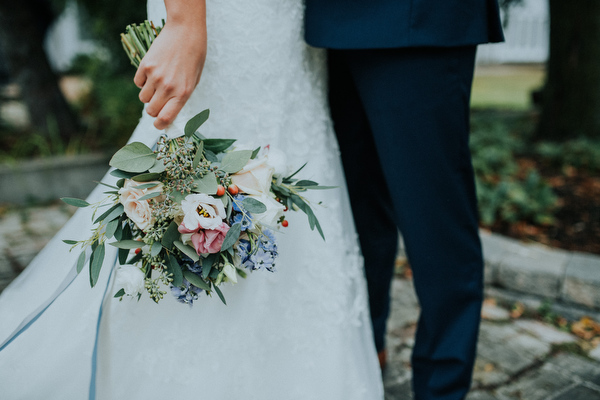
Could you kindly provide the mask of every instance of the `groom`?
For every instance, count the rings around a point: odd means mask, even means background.
[[[478,232],[476,200],[468,142],[470,93],[477,44],[503,41],[497,0],[306,0],[306,40],[310,45],[329,48],[330,107],[342,154],[356,224],[365,261],[375,342],[381,364],[385,363],[385,333],[390,301],[389,295],[398,240],[397,230],[402,231],[421,309],[412,360],[414,393],[417,400],[442,399],[463,399],[469,389],[476,348],[481,309],[483,264]]]

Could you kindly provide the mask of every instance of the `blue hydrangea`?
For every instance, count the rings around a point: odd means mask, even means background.
[[[254,265],[251,260],[251,243],[247,240],[241,239],[237,247],[237,253],[240,257],[241,261],[241,266],[248,269],[254,269]]]
[[[259,270],[266,269],[273,272],[275,267],[274,263],[276,254],[270,251],[266,251],[260,246],[255,253],[250,256],[250,259],[254,265],[253,270]]]
[[[240,223],[241,225],[241,231],[246,231],[247,229],[251,229],[253,226],[252,219],[250,213],[243,214],[241,213],[235,213],[233,216],[232,224],[235,223]]]
[[[182,287],[171,286],[171,292],[178,302],[192,306],[194,301],[198,299],[199,295],[202,291],[202,289],[197,288],[184,278]]]
[[[262,249],[266,251],[273,252],[275,257],[277,256],[277,246],[275,237],[272,231],[268,229],[263,229],[262,234],[259,236],[258,241],[259,245]]]
[[[243,211],[243,210],[237,205],[242,203],[246,196],[239,194],[232,198],[236,201],[232,201],[232,206],[233,210],[240,213]]]

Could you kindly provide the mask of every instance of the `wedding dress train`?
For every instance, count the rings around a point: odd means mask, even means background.
[[[325,52],[307,47],[302,40],[303,6],[301,0],[207,0],[208,54],[201,82],[182,112],[182,119],[209,107],[212,115],[200,131],[207,137],[228,137],[253,146],[270,144],[286,152],[290,165],[297,167],[308,161],[301,177],[339,188],[308,193],[326,237],[324,242],[316,231],[310,231],[305,214],[288,212],[289,227],[277,233],[279,250],[276,272],[256,271],[234,286],[222,286],[228,305],[223,305],[218,298],[200,297],[191,308],[177,302],[169,293],[158,305],[144,295],[140,301],[114,299],[114,273],[110,274],[117,252],[108,245],[103,271],[96,287],[91,290],[85,269],[45,312],[0,353],[0,398],[7,400],[24,399],[85,399],[92,374],[96,375],[95,396],[101,400],[179,398],[223,400],[252,399],[292,400],[383,399],[383,390],[372,337],[363,272],[336,143],[326,107]],[[88,237],[92,223],[89,209],[81,209],[0,297],[0,343],[11,334],[21,321],[51,296],[77,260],[78,252],[71,253],[62,240]],[[145,114],[130,140],[153,144],[160,133]],[[166,16],[162,0],[148,1],[149,18],[158,22]],[[92,200],[101,198],[104,189],[100,186],[89,196]],[[108,174],[104,182],[115,182]]]

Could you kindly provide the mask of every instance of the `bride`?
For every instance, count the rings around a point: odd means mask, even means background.
[[[258,271],[234,286],[222,285],[228,303],[226,307],[216,298],[200,297],[191,309],[168,295],[157,305],[146,296],[139,301],[113,299],[116,251],[108,249],[98,284],[91,290],[86,270],[57,296],[55,301],[0,352],[0,385],[3,399],[140,399],[181,398],[238,400],[383,399],[383,391],[368,314],[366,287],[338,153],[326,105],[325,52],[307,47],[302,40],[303,5],[301,0],[206,0],[206,19],[202,0],[164,0],[148,0],[149,18],[158,23],[165,17],[168,22],[134,78],[141,88],[140,99],[149,105],[131,139],[151,146],[183,105],[178,121],[209,107],[212,115],[201,131],[207,137],[231,137],[249,145],[269,144],[284,151],[292,168],[309,161],[302,176],[339,189],[309,193],[327,241],[309,229],[303,213],[288,214],[289,226],[278,234],[279,255],[276,272]],[[88,237],[92,222],[88,209],[81,209],[0,297],[0,344],[8,338],[28,315],[34,315],[47,298],[51,298],[77,260],[77,252],[70,253],[62,240]],[[100,186],[89,196],[93,201],[103,196]],[[114,182],[108,174],[103,181]]]

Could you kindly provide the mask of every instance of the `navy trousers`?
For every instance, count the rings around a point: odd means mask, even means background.
[[[421,310],[412,358],[413,390],[417,400],[455,400],[464,398],[469,388],[476,349],[483,289],[483,264],[478,230],[476,197],[468,142],[469,128],[469,104],[476,46],[448,48],[416,48],[341,50],[329,50],[330,108],[341,150],[354,216],[364,257],[376,347],[382,351],[390,305],[390,289],[397,246],[397,229],[402,232]]]

